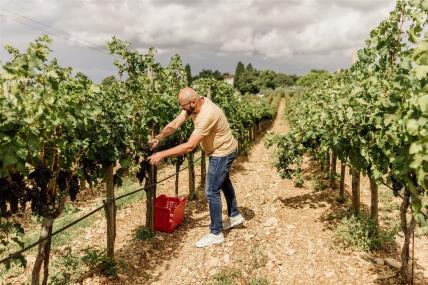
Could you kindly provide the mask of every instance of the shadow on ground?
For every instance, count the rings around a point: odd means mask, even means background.
[[[168,269],[168,260],[179,258],[179,254],[183,245],[190,242],[188,240],[190,230],[199,227],[206,228],[209,232],[209,212],[207,203],[203,194],[199,193],[197,200],[189,201],[186,208],[185,222],[171,234],[156,232],[155,237],[150,240],[142,241],[136,239],[136,230],[131,234],[135,237],[128,241],[120,249],[115,252],[115,256],[119,266],[118,273],[118,277],[111,279],[107,279],[105,284],[149,284],[160,280],[162,273]],[[255,213],[252,209],[245,207],[239,207],[241,213],[248,222],[255,217]],[[245,225],[241,225],[234,228],[233,230],[245,229]],[[230,233],[230,230],[224,231],[225,237]],[[120,224],[117,229],[120,230]],[[192,244],[197,241],[191,241]],[[197,213],[198,218],[195,217]]]

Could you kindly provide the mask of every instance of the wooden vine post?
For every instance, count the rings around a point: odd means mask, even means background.
[[[360,172],[357,168],[352,168],[352,209],[354,216],[358,216],[360,212]]]
[[[336,182],[335,184],[336,178],[336,174],[337,160],[337,156],[335,152],[333,150],[332,153],[332,161],[331,165],[330,180],[330,185],[332,189],[336,189]]]
[[[339,193],[339,201],[343,203],[345,200],[345,189],[344,191],[345,184],[346,166],[346,162],[342,160],[341,161],[341,172],[340,176]]]
[[[103,201],[105,213],[107,224],[107,257],[113,260],[114,258],[114,247],[116,235],[116,214],[117,208],[116,208],[114,191],[113,170],[113,163],[108,163],[110,164],[103,165],[104,179],[106,186],[106,200]]]
[[[149,170],[145,185],[146,199],[146,228],[147,228],[153,231],[154,229],[154,218],[155,202],[156,194],[157,172],[157,167],[155,166],[150,166],[150,170]]]
[[[196,198],[195,183],[195,175],[194,156],[194,152],[190,152],[192,153],[189,153],[187,158],[188,160],[188,164],[189,182],[189,200],[193,200]]]
[[[330,159],[330,150],[327,150],[326,157],[325,166],[325,170],[324,168],[326,177],[327,179],[330,174],[329,171],[330,173],[330,164],[331,166]]]
[[[404,279],[409,285],[412,276],[409,272],[410,246],[410,242],[411,236],[414,232],[416,225],[416,220],[413,214],[411,214],[410,224],[408,224],[407,215],[408,210],[410,206],[410,191],[405,187],[404,195],[403,200],[400,207],[400,220],[401,228],[403,232],[404,236],[404,241],[403,246],[401,252],[401,273]]]
[[[373,221],[377,226],[378,224],[378,186],[376,182],[372,177],[370,174],[369,178],[370,182],[371,201],[370,212],[370,216]]]
[[[145,185],[146,201],[146,228],[154,232],[154,226],[155,204],[157,185],[157,166],[151,165],[149,169]],[[151,66],[148,66],[147,71],[147,77],[153,85],[154,78],[153,77],[153,71]],[[155,127],[154,123],[151,127],[151,137],[154,138],[155,136]]]

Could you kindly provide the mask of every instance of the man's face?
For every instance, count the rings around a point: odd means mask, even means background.
[[[193,99],[187,102],[188,103],[183,103],[179,102],[180,105],[183,111],[184,109],[188,115],[192,115],[194,113],[196,106],[196,99]]]

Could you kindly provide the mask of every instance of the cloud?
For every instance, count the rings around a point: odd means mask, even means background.
[[[78,58],[86,58],[83,53],[94,53],[88,50],[88,45],[100,50],[113,35],[132,42],[134,48],[145,49],[153,45],[160,51],[159,60],[166,62],[172,54],[179,53],[197,70],[217,66],[225,71],[233,71],[237,61],[243,59],[257,63],[261,66],[291,72],[306,72],[302,68],[312,62],[318,67],[333,70],[342,64],[350,64],[352,51],[362,46],[370,31],[383,19],[387,16],[394,4],[392,0],[252,0],[223,0],[219,1],[197,0],[61,0],[33,0],[23,1],[3,0],[0,34],[1,44],[8,43],[21,45],[32,40],[44,31],[50,32],[59,47],[74,47],[75,51],[64,55],[75,59],[81,69],[99,73],[101,61],[105,62],[106,56],[100,55],[90,56],[94,61],[82,63]],[[5,60],[4,51],[0,59]],[[223,62],[226,57],[231,62]],[[109,72],[114,72],[113,66]]]

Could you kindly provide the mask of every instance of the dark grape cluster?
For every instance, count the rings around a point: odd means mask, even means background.
[[[139,170],[136,175],[138,179],[140,184],[143,184],[144,180],[147,179],[147,176],[151,166],[148,160],[148,157],[152,155],[153,153],[161,151],[177,146],[181,142],[174,137],[169,137],[165,139],[164,139],[160,145],[154,150],[150,149],[148,145],[139,150],[144,154],[143,159],[139,156],[134,156],[134,161],[139,162],[140,166]],[[181,157],[177,157],[177,161],[175,162],[179,164],[179,165],[183,164],[184,160],[184,156],[179,156]]]
[[[48,187],[49,182],[54,178],[54,176],[51,170],[43,164],[40,164],[29,174],[28,178],[34,183],[32,189],[27,189],[27,196],[26,194],[27,201],[31,202],[31,208],[33,212],[42,215],[48,212],[49,206],[52,206],[56,200],[56,193],[50,193]],[[74,174],[71,170],[65,169],[61,169],[58,174],[56,182],[59,190],[62,191],[68,191],[71,200],[74,201],[80,189],[78,176]]]
[[[392,189],[395,196],[398,196],[400,191],[403,189],[403,186],[394,175],[392,175],[389,177],[392,184]]]
[[[37,187],[41,189],[42,190],[47,190],[49,181],[51,180],[52,176],[52,174],[49,168],[43,164],[39,164],[35,169],[35,170],[30,173],[28,177],[30,179],[34,181]]]
[[[27,191],[27,199],[31,204],[31,208],[34,213],[42,214],[46,212],[48,208],[48,201],[54,201],[56,197],[50,197],[48,190],[48,183],[53,177],[52,173],[48,167],[43,164],[39,164],[35,169],[35,170],[30,173],[28,177],[33,183],[33,188]]]
[[[79,180],[77,176],[78,175],[73,175],[70,182],[69,187],[69,191],[68,191],[71,201],[75,201],[80,189],[79,184]]]
[[[97,178],[100,171],[100,166],[93,160],[87,159],[83,159],[81,162],[80,167],[83,173],[85,180],[92,184],[93,181]]]
[[[61,170],[58,175],[58,179],[57,182],[58,186],[61,191],[66,191],[68,187],[68,192],[71,200],[74,202],[80,189],[79,184],[79,180],[77,176],[70,170],[66,169],[67,170]]]
[[[25,208],[26,200],[26,191],[27,187],[24,180],[24,177],[18,173],[14,173],[7,177],[0,179],[0,212],[1,216],[7,216],[14,213],[18,212],[20,205],[22,210],[26,209]]]
[[[178,165],[182,165],[184,162],[184,158],[185,160],[184,156],[179,156],[176,158],[176,162]]]
[[[138,179],[140,184],[143,184],[144,180],[147,179],[148,172],[150,171],[150,166],[151,166],[147,158],[143,158],[145,159],[141,162],[140,163],[140,168],[136,175]]]

